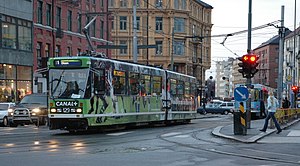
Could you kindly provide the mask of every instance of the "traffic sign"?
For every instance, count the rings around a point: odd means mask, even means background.
[[[234,89],[234,98],[235,100],[240,102],[242,101],[246,101],[249,97],[249,92],[247,88],[245,87],[238,87]]]

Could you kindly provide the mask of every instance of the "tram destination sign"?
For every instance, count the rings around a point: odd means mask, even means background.
[[[82,61],[79,59],[59,59],[54,61],[54,66],[59,67],[71,67],[80,66],[82,65]]]

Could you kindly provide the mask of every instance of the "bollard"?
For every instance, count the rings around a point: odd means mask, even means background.
[[[240,102],[240,107],[239,111],[236,111],[232,114],[234,114],[234,134],[237,135],[246,135],[247,133],[246,121],[245,110],[243,104],[243,102]]]

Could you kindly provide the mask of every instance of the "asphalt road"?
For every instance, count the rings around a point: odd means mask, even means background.
[[[104,132],[79,134],[71,134],[66,131],[54,130],[49,130],[45,127],[38,128],[32,125],[13,128],[0,127],[0,166],[39,165],[47,166],[60,165],[76,165],[127,166],[149,166],[158,165],[169,166],[220,165],[224,166],[249,165],[300,165],[299,143],[276,143],[268,142],[266,137],[256,144],[246,144],[216,137],[210,133],[215,127],[232,123],[232,114],[228,115],[210,115],[200,116],[200,119],[193,120],[190,124],[181,125],[150,127],[142,127],[108,132]]]

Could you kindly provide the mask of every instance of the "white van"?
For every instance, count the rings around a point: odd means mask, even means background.
[[[226,108],[230,109],[231,114],[234,110],[235,108],[235,102],[222,102],[220,105],[221,108]]]

